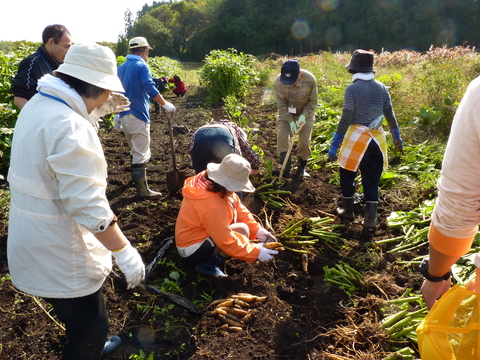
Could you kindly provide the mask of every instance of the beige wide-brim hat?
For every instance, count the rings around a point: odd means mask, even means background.
[[[125,91],[120,80],[117,75],[117,66],[115,54],[110,48],[93,43],[94,44],[74,44],[68,51],[63,62],[55,72],[66,74],[98,87],[112,91],[121,92]]]
[[[250,181],[249,178],[251,167],[249,162],[241,156],[236,154],[229,154],[224,158],[220,164],[214,163],[209,163],[207,166],[208,177],[213,181],[224,187],[229,191],[236,192],[244,191],[245,192],[254,192],[255,188]]]

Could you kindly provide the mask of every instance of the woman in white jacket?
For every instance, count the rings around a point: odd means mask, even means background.
[[[100,115],[116,110],[111,91],[124,91],[116,72],[116,59],[112,51],[104,46],[79,44],[71,47],[63,63],[53,75],[47,75],[38,81],[38,92],[21,111],[15,128],[8,179],[11,192],[7,253],[10,273],[14,285],[22,291],[43,298],[52,305],[58,318],[66,324],[67,342],[63,350],[63,359],[100,359],[108,334],[108,321],[101,286],[112,268],[112,253],[126,278],[128,289],[137,286],[144,278],[145,268],[140,256],[120,230],[106,197],[106,164],[102,147],[97,134],[97,120]]]

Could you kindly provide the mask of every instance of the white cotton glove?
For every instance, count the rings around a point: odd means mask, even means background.
[[[265,229],[264,228],[260,228],[257,232],[256,237],[258,239],[263,243],[276,242],[277,240],[274,235],[273,235]]]
[[[122,94],[118,93],[112,92],[110,96],[107,101],[95,108],[90,115],[95,118],[99,118],[105,115],[113,113],[117,113],[130,110],[130,106],[129,108],[130,103],[129,99]]]
[[[270,260],[274,257],[273,256],[278,254],[278,251],[271,249],[265,248],[263,243],[260,243],[260,252],[257,259],[262,262],[265,262]]]
[[[166,101],[164,105],[161,106],[165,109],[166,112],[173,112],[177,109],[175,107],[172,103]]]
[[[114,116],[114,129],[118,130],[119,131],[123,129],[121,128],[123,128],[118,114],[117,114],[115,115]]]
[[[138,252],[129,242],[124,248],[119,251],[113,252],[112,253],[116,260],[117,265],[124,274],[126,279],[127,285],[127,289],[132,289],[138,285],[144,280],[145,276],[145,266]]]

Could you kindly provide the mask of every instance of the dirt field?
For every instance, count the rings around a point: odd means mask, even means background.
[[[122,337],[122,346],[108,359],[126,359],[142,350],[147,356],[134,359],[146,359],[152,351],[157,359],[190,359],[195,360],[220,359],[384,359],[392,345],[379,327],[381,300],[396,298],[407,288],[419,289],[422,278],[415,272],[407,272],[395,263],[398,257],[386,253],[387,248],[375,245],[374,240],[395,236],[384,222],[391,211],[411,209],[413,204],[399,201],[409,196],[396,189],[382,193],[379,208],[380,224],[374,234],[363,233],[360,217],[339,230],[347,241],[341,244],[318,243],[310,250],[308,272],[302,270],[299,254],[284,250],[272,262],[248,264],[231,258],[222,267],[229,277],[216,279],[200,276],[193,268],[180,260],[173,245],[167,247],[165,240],[173,236],[175,222],[181,199],[167,194],[166,173],[172,170],[172,161],[165,118],[152,114],[152,158],[148,166],[149,184],[152,189],[164,193],[162,199],[146,200],[137,197],[131,180],[128,148],[122,133],[110,128],[101,134],[109,168],[108,197],[122,229],[141,254],[146,264],[150,264],[161,248],[165,249],[162,263],[155,265],[148,278],[148,283],[160,286],[173,270],[181,274],[175,283],[182,289],[181,296],[198,304],[198,312],[194,312],[147,288],[128,291],[120,272],[112,273],[106,281],[104,288],[111,323],[110,332]],[[58,359],[65,338],[64,332],[46,313],[46,304],[16,290],[5,276],[8,272],[6,257],[6,228],[0,229],[0,359]],[[284,188],[291,191],[291,206],[275,210],[263,207],[263,202],[252,194],[244,196],[244,202],[263,224],[271,223],[275,233],[280,233],[290,220],[333,214],[340,195],[340,189],[328,183],[333,171],[328,168],[313,171],[302,181],[286,181]],[[248,293],[267,297],[267,302],[254,305],[255,318],[242,332],[222,334],[220,321],[198,302],[229,297],[238,293]],[[257,144],[265,151],[264,159],[277,163],[276,146],[275,107],[259,104],[261,93],[250,97],[245,112],[251,127],[259,127]],[[197,104],[203,96],[191,88],[185,98],[166,97],[178,107],[173,124],[187,126],[192,131],[212,119],[227,118],[223,108],[205,108]],[[341,260],[362,272],[366,279],[362,287],[353,293],[351,302],[343,290],[325,284],[323,266],[332,266]],[[189,176],[194,174],[188,153],[191,133],[175,135],[178,168]],[[263,185],[264,170],[251,178],[255,186]],[[419,254],[415,254],[403,255],[404,260]]]

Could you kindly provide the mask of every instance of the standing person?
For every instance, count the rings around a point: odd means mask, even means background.
[[[95,108],[98,114],[102,104],[106,103],[111,91],[124,91],[116,72],[116,59],[114,53],[105,46],[75,44],[68,52],[64,62],[55,72],[55,76],[47,75],[38,81],[39,92],[23,108],[17,121],[13,141],[8,179],[11,193],[7,250],[10,275],[15,286],[26,293],[41,297],[51,304],[59,320],[66,324],[67,341],[63,349],[63,360],[97,360],[101,358],[108,333],[108,319],[101,288],[112,267],[112,254],[126,278],[128,289],[134,288],[144,279],[145,268],[140,255],[120,230],[105,194],[107,166],[101,144],[96,131],[96,123],[89,115]]]
[[[52,74],[64,60],[66,54],[72,44],[70,33],[64,25],[53,24],[55,25],[48,25],[44,30],[42,34],[42,44],[35,53],[22,60],[18,68],[17,74],[12,81],[11,85],[11,89],[14,96],[14,103],[18,108],[22,109],[25,104],[37,93],[37,83],[40,78],[46,74]]]
[[[252,215],[243,204],[235,192],[254,192],[255,190],[249,179],[250,165],[247,160],[237,154],[230,154],[225,156],[220,164],[208,163],[207,170],[187,179],[182,190],[184,198],[177,218],[175,230],[175,239],[178,252],[183,259],[196,265],[195,269],[202,274],[216,276],[226,276],[217,266],[229,256],[251,263],[256,260],[267,261],[279,252],[264,247],[264,242],[276,241],[275,237],[256,222]],[[262,243],[254,244],[249,241],[258,238]]]
[[[144,37],[136,37],[129,40],[130,53],[127,57],[127,59],[118,69],[118,75],[125,89],[125,96],[131,101],[130,110],[126,111],[120,113],[120,122],[123,128],[128,144],[131,150],[132,164],[132,178],[135,184],[137,191],[137,195],[144,197],[161,196],[161,193],[150,190],[147,183],[146,164],[151,157],[150,144],[150,98],[160,104],[167,112],[171,112],[175,111],[175,106],[171,103],[165,100],[156,87],[152,77],[150,69],[147,63],[149,50],[152,49]]]
[[[184,97],[186,92],[186,86],[184,82],[182,81],[178,75],[174,75],[174,77],[170,79],[169,78],[169,83],[173,83],[175,86],[173,90],[172,90],[174,94],[178,97],[180,97],[178,96]]]
[[[480,175],[480,168],[474,163],[480,151],[480,142],[478,138],[480,106],[480,77],[476,77],[469,85],[462,99],[454,117],[443,160],[441,174],[437,184],[438,196],[433,212],[428,236],[429,242],[429,258],[423,261],[420,269],[425,278],[421,290],[427,308],[431,308],[437,299],[447,291],[451,285],[450,274],[450,267],[468,252],[478,231],[478,225],[480,221],[480,209],[478,205],[480,198],[480,189],[478,185],[478,179]]]
[[[294,176],[302,178],[305,174],[305,169],[307,161],[311,154],[310,143],[312,130],[315,118],[315,111],[318,101],[318,93],[317,82],[312,73],[304,69],[300,69],[300,65],[296,59],[291,59],[284,62],[281,69],[281,74],[276,77],[274,81],[274,90],[278,112],[277,121],[277,148],[280,158],[280,164],[282,165],[287,155],[289,144],[289,140],[297,131],[298,127],[302,124],[304,125],[299,134],[297,151],[298,159],[298,167]],[[281,176],[287,178],[291,177],[291,155]],[[280,170],[274,170],[273,175],[280,175]]]
[[[232,153],[243,156],[249,161],[251,168],[251,174],[258,174],[260,167],[260,161],[257,153],[253,150],[248,141],[247,134],[236,124],[224,119],[219,121],[212,120],[211,122],[197,129],[193,135],[190,144],[190,153],[195,173],[199,173],[207,168],[207,164],[211,162],[220,163],[225,156]]]
[[[328,153],[330,161],[340,161],[340,182],[342,195],[343,207],[337,209],[338,215],[352,222],[354,218],[354,208],[355,178],[360,168],[366,204],[364,224],[365,229],[373,231],[377,226],[378,184],[383,170],[388,164],[386,139],[382,124],[384,115],[387,120],[395,146],[399,151],[403,151],[403,146],[388,90],[384,84],[374,79],[375,71],[373,65],[375,53],[359,49],[353,53],[350,63],[346,68],[352,75],[353,84],[349,85],[345,91],[342,115]],[[339,157],[337,157],[337,148],[342,144]]]

